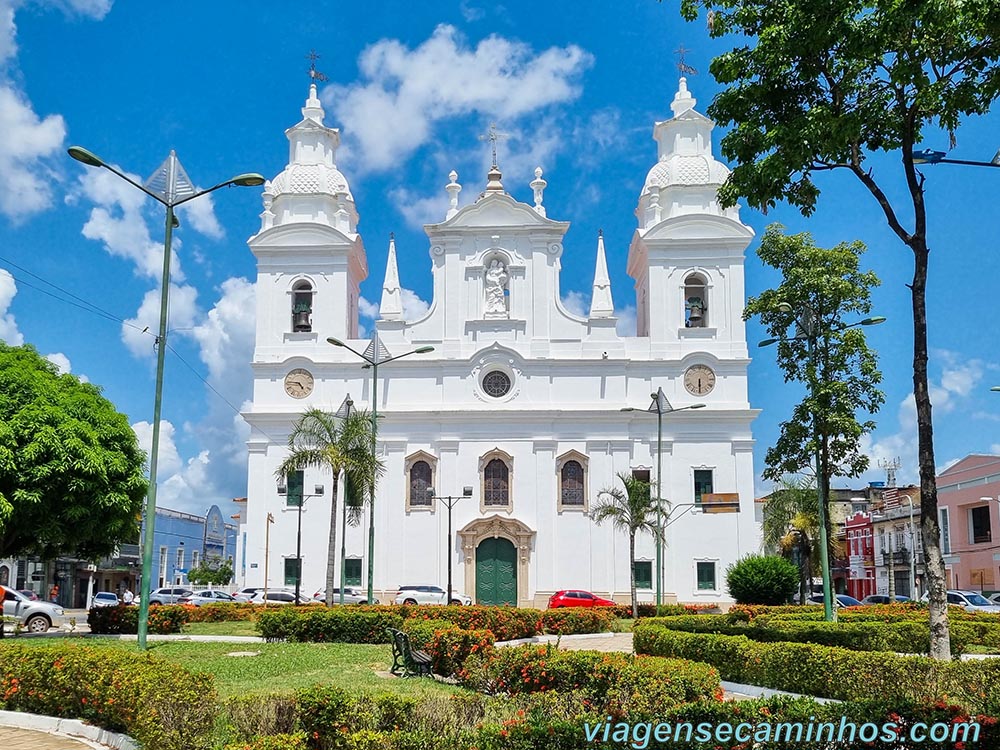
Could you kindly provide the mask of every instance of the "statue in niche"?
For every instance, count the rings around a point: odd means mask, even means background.
[[[485,310],[487,314],[495,314],[507,315],[507,303],[505,294],[508,277],[506,266],[499,260],[494,258],[487,270],[485,276],[486,306]]]

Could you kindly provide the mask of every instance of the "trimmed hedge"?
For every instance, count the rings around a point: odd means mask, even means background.
[[[376,644],[390,642],[386,632],[387,628],[401,629],[403,618],[398,612],[388,611],[383,608],[364,608],[360,607],[311,609],[307,610],[288,606],[259,612],[256,628],[267,641],[285,640],[296,642],[340,642]]]
[[[990,713],[1000,712],[1000,664],[995,660],[968,662],[940,662],[925,657],[901,656],[884,652],[863,652],[806,643],[763,643],[741,636],[694,634],[673,630],[654,623],[638,623],[634,631],[634,646],[637,653],[671,657],[698,659],[717,667],[723,679],[845,701],[870,700],[876,697],[899,702],[934,702],[940,700],[955,702],[966,710]]]
[[[642,622],[685,632],[718,634],[735,636],[742,635],[756,641],[769,642],[802,642],[839,647],[859,651],[885,651],[904,654],[929,653],[930,638],[927,624],[914,621],[903,621],[890,623],[876,622],[834,622],[774,619],[759,617],[750,622],[735,622],[726,615],[648,618]],[[957,623],[953,631],[951,642],[952,654],[964,653],[971,632],[963,623]]]
[[[676,616],[706,612],[716,613],[720,611],[718,606],[710,603],[690,604],[663,604],[658,607],[654,604],[643,603],[638,605],[638,613],[640,618],[649,617],[661,617]],[[608,609],[612,610],[616,618],[623,619],[632,619],[632,605],[617,605]]]
[[[491,652],[496,638],[490,630],[466,630],[446,620],[425,620],[411,619],[404,621],[402,629],[409,636],[411,648],[417,650],[423,650],[431,655],[433,672],[446,676],[450,676],[460,669],[471,654]]]
[[[262,605],[258,605],[245,602],[221,602],[197,606],[191,605],[181,605],[188,613],[188,622],[226,622],[253,621],[263,609]]]
[[[138,606],[119,605],[114,607],[94,607],[89,610],[87,620],[92,634],[134,634],[138,633],[139,611]],[[149,634],[170,634],[179,633],[188,621],[188,608],[176,604],[150,607],[147,621]]]
[[[111,731],[127,733],[147,748],[159,750],[189,750],[207,747],[216,715],[215,690],[210,676],[194,673],[151,654],[116,649],[66,645],[31,645],[4,644],[0,649],[3,672],[0,676],[0,709],[83,720]]]
[[[608,632],[614,630],[616,617],[612,608],[561,608],[542,611],[541,616],[541,629],[546,633],[563,635]]]

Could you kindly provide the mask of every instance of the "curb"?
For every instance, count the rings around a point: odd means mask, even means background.
[[[0,726],[4,726],[39,731],[59,735],[86,742],[94,747],[111,748],[118,750],[140,750],[140,745],[132,738],[124,734],[116,733],[73,719],[69,719],[9,711],[0,711]]]
[[[618,635],[631,635],[625,633],[605,632],[603,633],[580,634],[564,635],[543,635],[526,638],[495,642],[496,647],[516,646],[530,644],[534,644],[562,642],[593,639],[602,639],[612,637]]]
[[[843,702],[835,699],[804,695],[796,693],[758,686],[736,683],[723,680],[720,683],[722,688],[728,692],[744,695],[754,698],[785,697],[800,698],[806,698],[814,701],[818,703],[829,704],[838,704]]]

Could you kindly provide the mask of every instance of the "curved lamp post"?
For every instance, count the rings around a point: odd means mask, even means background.
[[[327,338],[327,342],[335,346],[347,349],[365,362],[365,367],[370,367],[372,371],[371,385],[372,421],[371,451],[373,460],[376,458],[377,408],[377,384],[378,366],[415,354],[423,354],[435,351],[433,346],[423,346],[399,355],[392,356],[380,341],[376,329],[371,341],[364,352],[359,352],[341,340],[333,337]],[[373,577],[374,569],[375,509],[375,482],[373,477],[370,501],[367,585],[367,595],[369,603],[374,603]]]
[[[950,159],[946,157],[946,152],[932,150],[928,148],[920,151],[912,151],[912,159],[914,164],[930,164],[945,163],[976,166],[995,167],[1000,167],[1000,152],[999,150],[991,162]]]
[[[157,471],[163,376],[166,344],[168,300],[171,254],[172,229],[179,225],[174,212],[175,207],[226,186],[261,186],[266,180],[259,173],[243,173],[204,190],[196,190],[173,151],[144,184],[140,184],[86,149],[79,146],[72,146],[67,150],[70,156],[83,164],[108,170],[166,207],[165,235],[158,335],[156,339],[157,351],[154,408],[150,457],[149,486],[144,516],[143,558],[138,621],[138,643],[140,649],[146,649],[147,625],[152,573],[152,552],[154,536]]]
[[[658,536],[655,540],[656,575],[655,580],[655,600],[657,608],[662,604],[663,542],[662,537],[664,527],[662,513],[662,433],[663,415],[681,411],[705,408],[706,404],[700,403],[673,409],[661,387],[655,392],[650,394],[652,401],[651,405],[645,410],[628,407],[621,408],[621,412],[636,412],[657,415],[657,496],[656,500]],[[630,565],[634,566],[634,561],[630,561]]]
[[[827,513],[827,496],[825,483],[823,479],[822,450],[817,417],[813,414],[813,429],[817,442],[815,459],[816,465],[817,489],[819,505],[820,549],[824,605],[824,617],[826,621],[834,621],[833,597],[828,544]],[[808,346],[809,356],[814,365],[817,354],[817,340],[822,336],[825,345],[829,334],[854,327],[876,325],[885,322],[886,318],[881,316],[873,316],[854,323],[821,330],[818,317],[811,308],[805,307],[796,319],[797,333],[792,338],[782,337],[766,339],[758,343],[758,347],[766,347],[781,342],[806,339]],[[792,312],[793,308],[787,303],[780,303],[778,309],[784,312]],[[815,391],[814,387],[811,395],[815,398]]]

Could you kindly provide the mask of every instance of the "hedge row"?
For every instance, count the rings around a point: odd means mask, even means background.
[[[710,633],[735,636],[742,635],[756,641],[769,642],[801,642],[840,647],[858,651],[883,651],[908,654],[917,653],[929,653],[930,641],[928,624],[912,621],[903,621],[891,623],[875,622],[838,622],[834,623],[759,617],[749,622],[734,622],[724,615],[650,618],[642,622],[681,631],[695,633]],[[954,654],[963,653],[972,634],[966,623],[956,623],[952,630],[951,649]]]
[[[353,606],[349,608],[302,608],[288,607],[261,612],[257,619],[257,630],[268,640],[324,642],[388,643],[386,628],[400,628],[405,620],[446,620],[465,630],[490,630],[499,641],[531,637],[542,632],[565,634],[605,632],[613,629],[615,618],[610,610],[573,608],[540,611],[505,607],[453,606]]]
[[[654,604],[644,603],[638,605],[638,614],[640,618],[649,617],[659,617],[676,616],[690,614],[697,614],[701,612],[711,612],[715,613],[719,611],[718,605],[708,603],[700,604],[663,604],[658,607]],[[632,619],[632,605],[616,605],[611,609],[616,617],[622,619]]]
[[[96,607],[89,610],[87,620],[92,634],[136,634],[138,629],[139,615],[139,607],[135,606],[120,605],[113,607]],[[190,608],[177,605],[165,605],[150,607],[147,621],[149,634],[170,634],[179,633],[188,621]]]
[[[698,659],[717,667],[723,679],[845,701],[870,700],[876,697],[899,702],[932,703],[939,700],[953,701],[966,710],[993,713],[1000,711],[1000,664],[995,660],[968,662],[940,662],[925,657],[901,656],[884,652],[865,652],[805,643],[763,643],[741,636],[694,634],[673,630],[654,623],[640,623],[634,630],[634,646],[637,653],[671,657]]]
[[[151,654],[108,648],[99,648],[71,645],[32,645],[4,644],[0,649],[3,670],[0,676],[0,709],[83,720],[112,731],[123,732],[138,740],[144,747],[159,750],[192,750],[206,747],[216,716],[215,690],[210,676],[190,672]]]
[[[917,602],[906,602],[890,605],[871,605],[837,608],[837,619],[845,621],[869,621],[892,622],[903,620],[927,621],[929,617],[927,605]],[[823,605],[781,605],[777,606],[755,605],[735,605],[727,612],[728,616],[736,620],[748,621],[761,617],[823,621]],[[966,612],[961,606],[949,605],[948,612],[950,621],[973,621],[987,623],[1000,623],[1000,618],[996,613],[982,612]]]

